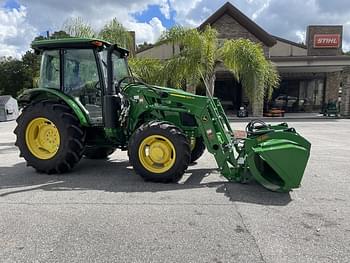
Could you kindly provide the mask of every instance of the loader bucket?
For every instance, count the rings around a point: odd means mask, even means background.
[[[308,161],[311,145],[307,140],[295,133],[286,132],[280,131],[282,132],[276,132],[271,135],[265,135],[264,141],[252,147],[249,151],[247,158],[249,169],[254,178],[261,184],[269,190],[281,192],[286,192],[299,187]]]

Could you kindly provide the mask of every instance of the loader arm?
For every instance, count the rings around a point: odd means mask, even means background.
[[[289,128],[287,124],[283,123],[276,125],[267,125],[260,121],[263,125],[248,131],[247,138],[235,138],[232,130],[220,102],[215,99],[208,99],[207,106],[200,116],[196,116],[199,130],[200,130],[206,144],[208,151],[214,155],[220,172],[225,177],[229,180],[242,183],[254,178],[266,188],[273,191],[286,192],[299,187],[310,155],[311,144],[304,138],[297,133],[294,128]]]
[[[293,128],[289,128],[287,124],[271,125],[254,128],[254,131],[249,132],[247,138],[235,138],[227,117],[218,99],[196,95],[179,90],[161,87],[130,84],[123,90],[131,104],[129,116],[129,130],[135,130],[137,126],[136,122],[142,118],[142,122],[158,119],[171,122],[182,129],[188,136],[201,136],[208,151],[213,154],[222,175],[231,181],[240,182],[245,182],[253,178],[269,190],[276,191],[288,191],[299,186],[309,157],[310,145],[304,138],[297,134]],[[183,113],[195,118],[195,126],[188,126],[182,122],[180,117]]]

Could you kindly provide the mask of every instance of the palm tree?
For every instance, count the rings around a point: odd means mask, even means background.
[[[71,18],[66,20],[64,24],[62,30],[66,32],[69,35],[73,37],[82,37],[91,38],[96,37],[96,33],[89,23],[85,21],[80,17],[75,17],[77,18]]]
[[[279,85],[279,76],[273,64],[265,58],[262,47],[258,44],[246,39],[230,40],[226,40],[220,45],[216,30],[208,26],[202,32],[195,29],[187,29],[177,26],[164,33],[157,44],[161,44],[166,43],[180,46],[180,51],[170,59],[163,62],[163,76],[175,87],[181,87],[185,82],[188,90],[195,91],[194,87],[203,82],[207,88],[207,95],[213,95],[214,91],[215,77],[215,69],[220,64],[224,65],[234,76],[237,81],[241,83],[252,105],[260,105],[265,97],[271,97],[273,89]],[[261,110],[253,108],[253,114],[259,114]]]
[[[165,68],[171,68],[165,72],[171,72],[170,79],[190,80],[190,85],[198,84],[201,80],[206,84],[208,95],[213,95],[214,91],[215,77],[215,69],[219,64],[223,64],[225,68],[232,72],[236,80],[241,83],[252,105],[260,104],[265,97],[270,97],[274,88],[278,87],[279,81],[279,76],[273,64],[265,58],[262,46],[247,39],[230,40],[226,40],[220,45],[216,30],[208,26],[202,32],[195,29],[186,29],[179,27],[175,27],[164,34],[160,41],[162,43],[177,43],[180,47],[180,52],[171,59],[165,63]]]
[[[160,39],[159,44],[164,43],[171,43],[180,47],[179,53],[174,55],[173,58],[165,62],[165,72],[168,72],[168,78],[173,85],[177,87],[185,82],[188,89],[192,89],[194,91],[193,87],[197,86],[202,81],[208,86],[214,86],[215,68],[218,53],[216,52],[218,47],[217,33],[213,28],[208,27],[202,32],[195,29],[187,29],[177,26],[164,33]]]
[[[134,57],[129,59],[129,66],[131,67],[133,75],[141,79],[147,83],[163,86],[168,84],[167,82],[167,78],[164,74],[164,64],[161,60],[157,59],[148,58],[138,59]]]
[[[105,24],[101,31],[97,34],[99,38],[112,43],[128,48],[129,50],[133,50],[132,43],[133,45],[132,37],[130,34],[116,18],[113,18],[109,23]]]
[[[130,50],[133,50],[132,45],[132,37],[131,35],[115,17],[109,22],[104,25],[102,29],[98,32],[93,29],[91,25],[80,17],[76,18],[71,18],[66,21],[63,26],[63,30],[73,37],[79,37],[92,38],[96,37],[114,44],[117,44]]]
[[[220,55],[220,58],[227,69],[232,72],[237,81],[240,81],[251,103],[253,114],[258,114],[263,110],[256,106],[262,105],[262,102],[265,97],[269,99],[271,98],[273,90],[279,86],[279,76],[273,64],[265,58],[264,52],[260,45],[246,39],[240,39],[236,40],[227,40],[219,51]]]

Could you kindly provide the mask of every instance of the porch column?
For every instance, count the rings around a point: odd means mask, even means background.
[[[350,117],[350,67],[345,67],[342,73],[342,82],[343,80],[342,93],[341,103],[340,112],[341,116],[346,117]]]
[[[259,102],[255,99],[257,98],[249,98],[244,88],[242,88],[242,102],[247,101],[249,102],[249,104],[247,108],[249,112],[249,116],[252,117],[262,117],[263,115],[263,111],[264,101]]]
[[[327,73],[326,87],[325,96],[325,102],[327,103],[330,101],[338,101],[339,91],[339,89],[341,81],[342,76],[340,71],[336,72],[333,72]]]
[[[259,102],[254,99],[252,102],[252,107],[251,105],[252,113],[252,117],[262,117],[263,115],[263,103],[264,103],[263,101]]]

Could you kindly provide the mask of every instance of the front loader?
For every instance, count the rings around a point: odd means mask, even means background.
[[[261,121],[253,121],[249,123],[243,136],[235,136],[219,100],[215,98],[196,95],[179,90],[146,84],[132,76],[127,63],[128,51],[115,45],[96,39],[69,38],[65,39],[36,41],[31,44],[33,48],[42,58],[39,87],[25,92],[20,96],[19,101],[24,107],[23,112],[17,120],[18,124],[15,130],[17,137],[16,144],[28,165],[41,172],[50,173],[66,173],[75,166],[83,156],[93,159],[106,158],[116,149],[127,150],[130,161],[136,172],[147,181],[160,182],[177,182],[181,179],[189,164],[196,161],[206,149],[214,156],[221,174],[229,180],[236,182],[247,182],[253,178],[269,190],[284,192],[299,187],[310,153],[310,143],[286,124],[268,125]]]

